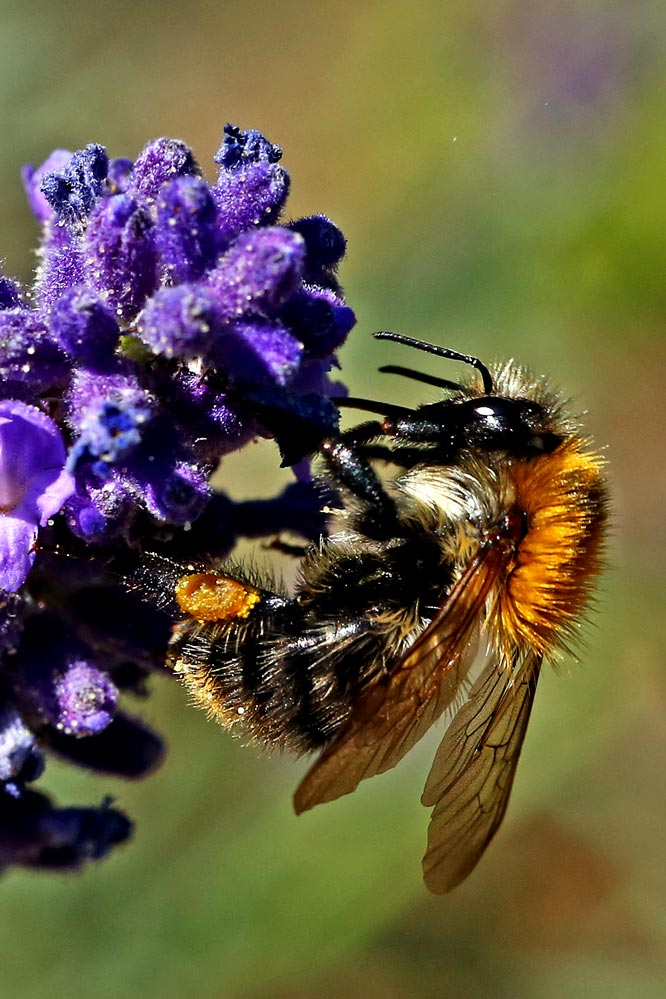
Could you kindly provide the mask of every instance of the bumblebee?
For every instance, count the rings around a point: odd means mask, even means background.
[[[412,409],[355,398],[346,402],[376,417],[320,444],[324,480],[339,495],[341,507],[331,512],[331,533],[304,553],[295,592],[291,595],[266,582],[219,569],[173,567],[168,585],[178,614],[167,660],[194,697],[223,726],[265,746],[319,754],[295,792],[297,813],[355,790],[361,780],[392,769],[441,716],[445,730],[420,800],[432,810],[423,867],[426,886],[435,893],[447,892],[468,877],[500,825],[507,806],[543,660],[556,660],[575,636],[602,563],[608,500],[602,460],[554,392],[513,363],[487,368],[479,359],[393,333],[375,335],[473,368],[472,376],[462,384],[394,365],[385,369],[443,389],[441,400]]]

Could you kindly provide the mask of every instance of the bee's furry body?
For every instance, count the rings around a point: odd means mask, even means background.
[[[469,874],[499,825],[507,802],[543,658],[557,658],[581,618],[600,567],[606,510],[603,463],[547,385],[511,363],[490,371],[476,360],[392,334],[387,337],[475,365],[481,376],[451,388],[443,400],[411,410],[387,406],[385,419],[362,424],[320,445],[327,484],[337,490],[341,505],[333,514],[331,534],[304,554],[294,594],[225,567],[181,575],[183,566],[170,569],[178,614],[168,660],[198,702],[221,724],[262,745],[320,754],[296,793],[297,812],[355,789],[361,779],[391,768],[442,713],[449,712],[449,724],[422,797],[433,809],[424,870],[433,891],[446,891]],[[385,464],[398,467],[393,479],[377,473]],[[372,412],[382,412],[378,404],[359,401]]]
[[[189,617],[181,626],[172,648],[172,660],[194,695],[218,721],[263,744],[312,753],[330,741],[346,722],[361,690],[391,672],[417,637],[428,627],[447,593],[476,552],[483,538],[521,499],[512,469],[513,457],[504,453],[479,455],[463,450],[450,465],[415,464],[386,486],[401,513],[402,535],[370,538],[363,530],[365,507],[352,499],[334,518],[333,533],[304,555],[294,598],[262,588],[262,600],[246,619],[200,623]],[[526,398],[540,403],[548,415],[548,424],[573,441],[565,465],[581,452],[586,442],[577,436],[572,423],[560,414],[557,399],[539,382],[511,364],[493,373],[497,394],[507,398]],[[517,610],[506,579],[501,578],[487,599],[485,631],[499,656],[517,628],[508,621]],[[575,470],[565,468],[551,485],[565,501],[567,515],[582,506],[589,523],[597,516],[577,494],[580,483]],[[576,617],[583,594],[571,593],[573,605],[560,608],[558,626],[543,642],[545,654],[555,652],[570,619]],[[551,469],[552,454],[530,461],[541,478]],[[482,387],[475,381],[451,400],[481,397]],[[535,505],[551,500],[542,484]],[[577,552],[569,551],[559,560],[576,559]],[[561,572],[550,589],[565,583]],[[518,641],[528,642],[531,635],[521,634]],[[587,544],[581,531],[580,544]]]

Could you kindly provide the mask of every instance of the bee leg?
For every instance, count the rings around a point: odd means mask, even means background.
[[[341,433],[338,440],[344,444],[354,448],[357,454],[368,460],[381,460],[403,468],[412,468],[417,464],[433,457],[433,452],[442,447],[442,425],[420,419],[406,411],[398,417],[388,417],[381,421],[368,421]],[[388,435],[402,439],[407,443],[405,447],[370,443]],[[424,441],[433,442],[435,446],[430,448],[409,446],[417,442],[420,446]]]
[[[350,445],[358,445],[385,435],[382,426],[382,422],[373,420],[366,422],[342,432],[339,436],[338,440]]]
[[[320,452],[336,484],[348,490],[356,497],[366,504],[366,515],[363,519],[363,529],[372,536],[384,537],[397,531],[400,521],[394,502],[384,489],[378,477],[368,462],[355,448],[338,439],[327,439],[320,445]]]
[[[358,455],[371,460],[384,460],[401,468],[411,468],[423,461],[439,462],[447,464],[457,459],[463,443],[459,428],[444,426],[440,420],[427,420],[415,412],[405,411],[395,414],[389,414],[381,421],[368,421],[341,433],[337,441],[355,449]],[[378,441],[391,438],[391,444],[384,444]]]

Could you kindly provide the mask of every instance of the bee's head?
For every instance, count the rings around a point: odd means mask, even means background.
[[[523,398],[509,398],[491,394],[479,397],[433,404],[419,408],[419,416],[434,420],[441,419],[443,435],[448,435],[454,432],[462,447],[485,452],[504,451],[516,457],[530,457],[554,451],[562,441],[562,436],[553,430],[551,415],[546,407],[535,401]]]
[[[388,339],[438,356],[460,361],[475,368],[481,378],[482,394],[476,389],[463,387],[439,378],[392,366],[381,369],[407,375],[421,381],[454,390],[453,397],[431,404],[421,406],[408,417],[389,414],[383,425],[385,432],[400,437],[411,436],[417,442],[420,429],[425,443],[432,444],[439,439],[444,447],[454,451],[466,448],[484,452],[504,451],[515,457],[530,457],[554,451],[562,441],[550,403],[527,397],[520,390],[521,386],[508,382],[506,371],[499,374],[499,386],[489,369],[477,358],[397,334],[384,332],[374,335],[382,339]]]

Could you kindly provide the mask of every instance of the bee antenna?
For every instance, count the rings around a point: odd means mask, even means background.
[[[460,391],[461,385],[448,379],[441,378],[400,365],[384,365],[377,370],[382,373],[396,374],[419,382],[428,385],[452,391]]]
[[[400,418],[406,415],[412,415],[412,411],[405,407],[393,404],[378,402],[361,398],[349,396],[343,397],[331,397],[331,401],[339,408],[352,408],[377,414],[383,416],[389,416],[395,418]]]
[[[492,377],[488,369],[478,358],[464,354],[449,348],[442,347],[400,334],[388,331],[380,331],[373,334],[375,338],[388,340],[408,346],[421,351],[445,358],[462,362],[471,366],[480,372],[483,381],[484,391],[487,395],[493,395],[494,387]]]

